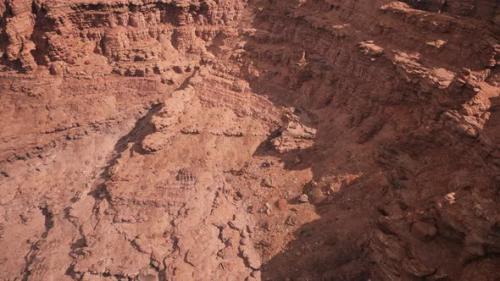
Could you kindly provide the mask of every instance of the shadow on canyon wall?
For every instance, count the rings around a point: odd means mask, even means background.
[[[352,183],[341,182],[340,189],[316,203],[316,209],[321,218],[313,222],[303,225],[294,233],[295,239],[287,245],[284,250],[263,265],[262,280],[323,280],[348,281],[385,280],[382,266],[403,272],[400,262],[412,253],[402,253],[393,260],[379,260],[373,253],[373,237],[377,231],[391,233],[390,227],[380,226],[380,219],[390,217],[386,210],[394,207],[409,213],[432,203],[435,198],[449,193],[457,171],[468,175],[475,174],[472,181],[482,188],[490,188],[491,179],[498,170],[477,156],[484,147],[476,140],[460,140],[445,130],[436,129],[425,132],[423,120],[435,122],[445,110],[459,106],[468,96],[442,104],[436,101],[439,97],[428,97],[422,101],[422,92],[401,79],[391,63],[383,60],[370,62],[358,52],[354,41],[341,42],[307,25],[307,22],[280,21],[263,15],[254,20],[255,34],[280,34],[288,47],[268,47],[261,38],[249,37],[246,50],[252,70],[247,71],[252,91],[268,97],[276,106],[293,107],[303,123],[318,130],[313,147],[280,155],[287,169],[312,169],[313,180],[324,190],[324,179],[338,179],[346,175],[359,177]],[[428,276],[434,280],[459,280],[464,265],[454,254],[464,247],[464,241],[450,242],[438,238],[428,244],[435,246],[427,255],[444,258]],[[500,137],[498,102],[493,101],[490,118],[482,133],[493,139]],[[417,247],[423,245],[404,236],[412,229],[413,221],[402,219],[393,227],[400,229],[390,234],[404,242]],[[318,41],[332,39],[331,49],[325,53],[320,46],[309,44],[309,39],[297,43],[296,34],[308,34]],[[256,150],[255,155],[278,155],[267,141]],[[401,272],[401,280],[432,280],[409,275]],[[446,244],[451,250],[442,255],[437,254],[442,248],[439,243]],[[441,275],[440,266],[449,272]],[[304,191],[309,192],[312,186],[306,186]],[[442,95],[442,91],[431,93]],[[300,66],[305,60],[308,65]]]

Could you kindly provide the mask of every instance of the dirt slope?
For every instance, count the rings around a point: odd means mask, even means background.
[[[351,0],[92,0],[0,0],[0,204],[0,280],[306,280],[363,281],[407,280],[500,281],[500,6],[496,0],[357,1]]]

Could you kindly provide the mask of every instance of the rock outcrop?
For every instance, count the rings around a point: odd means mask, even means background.
[[[305,0],[289,1],[244,0],[0,0],[0,214],[0,280],[459,280],[498,280],[500,261],[500,7],[496,0],[466,1],[442,0],[402,1]]]

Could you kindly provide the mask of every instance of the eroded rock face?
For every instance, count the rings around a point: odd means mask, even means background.
[[[284,153],[296,150],[306,149],[312,147],[314,144],[314,139],[316,135],[316,130],[308,127],[302,124],[295,121],[290,121],[282,128],[281,128],[279,133],[280,135],[272,140],[272,144],[277,151]]]
[[[156,74],[172,75],[171,62],[189,64],[189,60],[181,59],[182,55],[188,54],[201,56],[211,59],[206,49],[215,36],[222,36],[234,26],[243,4],[238,1],[229,1],[218,4],[213,1],[103,1],[97,2],[73,1],[5,1],[3,10],[5,25],[4,30],[7,41],[4,52],[6,61],[21,71],[32,71],[38,64],[49,65],[58,62],[73,65],[111,66],[114,72],[128,76],[146,76]]]
[[[360,1],[302,0],[298,1],[124,0],[71,1],[53,0],[0,0],[0,128],[0,266],[0,280],[468,280],[495,280],[500,278],[500,142],[499,8],[497,1]]]

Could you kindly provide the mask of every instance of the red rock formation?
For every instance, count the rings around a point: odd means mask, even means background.
[[[1,280],[480,280],[500,279],[500,142],[499,7],[497,1],[404,1],[302,0],[298,1],[192,0],[33,0],[0,0],[0,22],[0,128],[0,249]]]

